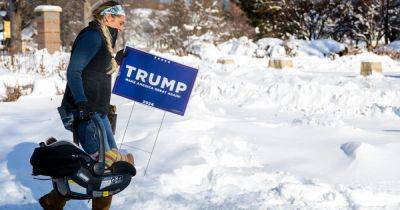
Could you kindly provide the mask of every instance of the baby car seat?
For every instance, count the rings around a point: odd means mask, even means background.
[[[130,163],[121,161],[113,163],[110,168],[105,169],[105,154],[104,137],[105,135],[100,128],[99,122],[94,117],[92,119],[96,126],[96,131],[99,138],[99,160],[95,161],[86,153],[71,143],[66,141],[58,141],[54,139],[49,144],[41,143],[39,147],[35,149],[30,161],[33,167],[33,176],[42,175],[51,177],[54,189],[63,197],[71,199],[90,199],[114,195],[125,189],[130,183],[132,177],[136,175],[136,168]]]

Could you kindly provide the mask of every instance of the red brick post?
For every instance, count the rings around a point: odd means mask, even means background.
[[[38,31],[38,35],[37,40],[39,49],[43,49],[46,48],[49,53],[53,53],[61,49],[60,28],[60,13],[62,12],[62,8],[58,6],[47,5],[43,5],[35,8],[34,12],[37,13],[36,19],[37,23]]]

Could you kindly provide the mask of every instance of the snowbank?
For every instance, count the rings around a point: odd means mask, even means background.
[[[118,209],[344,209],[398,209],[400,205],[400,177],[398,131],[400,111],[400,63],[387,57],[368,53],[351,56],[344,56],[335,60],[325,57],[329,53],[343,49],[341,45],[325,40],[315,42],[295,41],[286,43],[277,39],[264,39],[254,43],[245,37],[216,45],[208,40],[195,39],[187,43],[188,50],[197,56],[180,57],[169,54],[157,54],[200,69],[186,116],[180,117],[168,114],[163,125],[147,176],[142,176],[163,112],[141,105],[136,105],[123,147],[134,153],[138,173],[130,187],[114,198],[113,208]],[[37,199],[52,187],[30,177],[29,155],[37,143],[52,135],[61,139],[71,139],[71,134],[64,129],[59,119],[56,108],[61,102],[60,92],[65,86],[65,74],[59,68],[64,60],[42,52],[36,52],[34,59],[18,58],[20,64],[9,69],[5,64],[0,69],[0,89],[10,86],[32,85],[32,94],[12,103],[0,103],[0,172],[0,188],[5,189],[9,199],[0,198],[0,209],[39,209]],[[287,47],[297,50],[294,69],[274,70],[268,68],[268,58],[261,58],[257,51],[264,50],[264,56],[286,56]],[[112,103],[118,106],[118,121],[116,139],[121,141],[133,102],[113,95]],[[383,63],[385,75],[359,76],[359,63],[365,60],[377,60]],[[88,209],[87,202],[78,201],[69,203],[66,209]],[[234,64],[225,65],[218,63],[218,59],[226,57],[236,60]],[[33,67],[19,69],[18,66]]]
[[[393,50],[397,52],[400,52],[400,41],[395,41],[391,43],[388,45],[388,48]]]
[[[33,92],[35,96],[53,96],[62,93],[66,83],[65,79],[65,75],[69,57],[69,53],[57,52],[53,54],[49,54],[46,50],[39,50],[32,53],[21,54],[14,57],[13,65],[10,56],[1,56],[0,73],[0,102],[6,98],[6,93],[7,89],[22,88],[24,96]]]
[[[310,56],[315,56],[321,58],[329,57],[346,50],[346,45],[337,42],[333,40],[319,40],[309,41],[293,39],[286,41],[274,38],[264,38],[259,40],[255,43],[246,37],[241,37],[243,38],[229,40],[216,46],[218,49],[221,56],[226,56],[228,55],[254,57],[262,58],[265,57],[278,57],[295,56],[299,57]],[[192,46],[200,46],[205,45],[205,47],[210,48],[208,45],[212,43],[204,40],[202,36],[200,37],[191,37],[187,43],[187,49],[189,53],[195,54],[201,57],[205,57],[202,51],[202,47],[195,48]]]
[[[254,42],[246,37],[244,37],[237,39],[233,39],[219,45],[218,44],[218,48],[221,52],[222,53],[226,55],[244,56],[248,56],[250,57],[254,56],[257,46]]]
[[[326,124],[341,122],[334,120],[330,123],[327,117],[334,119],[341,119],[352,118],[356,116],[370,116],[390,113],[394,116],[396,107],[400,106],[400,85],[395,78],[363,78],[358,74],[359,70],[339,69],[333,69],[331,73],[317,70],[324,68],[332,69],[340,66],[332,64],[328,61],[315,64],[316,68],[312,68],[313,62],[307,63],[308,66],[300,66],[304,72],[294,71],[267,71],[267,61],[263,59],[248,60],[245,64],[233,66],[219,70],[213,64],[204,64],[200,70],[198,82],[195,92],[208,100],[215,101],[220,101],[250,108],[259,109],[268,107],[277,109],[282,112],[300,112],[307,116],[312,118],[320,116],[324,118],[320,123],[305,117],[302,121],[311,123]],[[350,59],[342,62],[344,67],[355,61]]]
[[[280,39],[274,38],[264,38],[257,41],[258,48],[256,52],[256,56],[261,58],[267,56],[275,58],[278,57],[282,57],[286,56],[286,51],[284,47],[284,41]]]
[[[304,56],[314,56],[322,58],[332,56],[330,55],[336,54],[346,49],[346,46],[333,40],[318,40],[308,41],[302,40],[292,39],[288,41],[287,45],[293,52],[291,53],[299,57]]]
[[[325,39],[321,40],[315,40],[311,41],[310,45],[316,48],[325,55],[325,56],[330,55],[333,53],[339,53],[345,50],[346,48],[346,46],[344,44],[337,42],[333,40]]]
[[[283,40],[276,38],[264,38],[257,41],[258,48],[262,49],[266,49],[265,50],[269,48],[269,47],[278,46],[276,45],[283,46],[284,42]]]
[[[221,54],[219,50],[213,43],[209,43],[202,41],[194,41],[189,45],[188,45],[186,49],[188,53],[195,55],[205,60],[217,60],[220,56]]]

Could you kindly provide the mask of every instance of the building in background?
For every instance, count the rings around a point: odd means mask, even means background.
[[[11,37],[11,24],[9,16],[9,13],[7,9],[7,2],[5,1],[0,1],[0,50],[2,50],[2,51],[8,48],[10,43]]]

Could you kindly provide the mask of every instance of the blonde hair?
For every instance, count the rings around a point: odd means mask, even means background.
[[[106,9],[120,4],[114,1],[108,1],[106,2],[101,4],[94,9],[92,13],[94,20],[97,21],[100,26],[101,32],[106,43],[106,46],[108,51],[112,57],[111,62],[110,68],[106,73],[110,75],[117,71],[118,67],[118,65],[115,59],[114,50],[112,44],[112,38],[109,30],[105,24],[103,22],[104,16],[101,15],[101,12]]]

